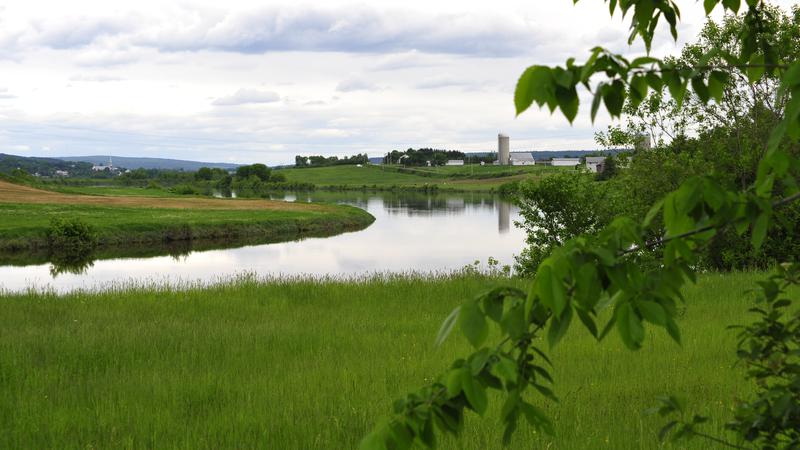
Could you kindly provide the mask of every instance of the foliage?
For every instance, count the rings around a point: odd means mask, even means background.
[[[325,157],[323,156],[305,156],[297,155],[295,158],[295,168],[314,167],[320,167],[340,165],[355,165],[359,164],[366,165],[369,161],[368,155],[365,153],[340,158],[336,156]]]
[[[602,166],[602,170],[598,171],[596,178],[599,181],[605,181],[610,179],[616,176],[618,172],[616,158],[612,156],[607,156],[604,161]]]
[[[241,166],[237,168],[236,173],[236,178],[243,179],[247,179],[254,177],[263,182],[270,181],[271,171],[265,164],[256,163],[256,164]]]
[[[76,217],[67,218],[55,217],[51,221],[47,233],[49,246],[52,250],[69,255],[78,255],[82,256],[91,252],[97,246],[97,234],[93,226]]]
[[[384,158],[384,164],[400,164],[408,166],[439,166],[443,165],[449,160],[464,160],[466,155],[462,152],[454,150],[446,150],[427,148],[416,149],[410,148],[405,151],[393,150]]]
[[[765,131],[770,135],[752,182],[737,192],[714,176],[693,176],[652,206],[641,222],[620,215],[596,234],[578,236],[563,243],[538,265],[532,287],[526,292],[511,288],[499,288],[466,302],[445,320],[438,340],[442,341],[457,324],[475,352],[454,362],[442,376],[395,405],[395,415],[363,440],[362,449],[409,448],[416,443],[434,448],[436,431],[455,434],[461,430],[467,408],[483,416],[488,404],[487,390],[497,391],[504,402],[500,413],[507,443],[521,418],[542,432],[552,432],[552,424],[542,410],[525,400],[530,389],[550,398],[548,361],[537,340],[543,333],[553,348],[569,329],[575,317],[599,342],[613,329],[630,350],[640,350],[650,327],[661,327],[679,344],[682,338],[676,322],[684,285],[696,279],[699,250],[721,231],[730,227],[740,236],[749,230],[749,242],[755,250],[761,249],[776,210],[800,198],[797,182],[800,162],[789,150],[800,137],[800,62],[782,58],[769,34],[772,17],[762,1],[746,0],[736,51],[714,47],[689,67],[647,55],[631,60],[597,46],[582,65],[571,57],[564,66],[531,66],[521,75],[513,98],[518,115],[534,104],[561,112],[572,123],[579,109],[578,86],[592,90],[591,116],[593,120],[602,104],[612,117],[620,117],[626,101],[635,109],[651,91],[665,87],[680,109],[688,92],[694,92],[701,103],[725,101],[724,82],[739,75],[752,84],[771,76],[779,83],[776,100],[783,105],[781,119]],[[672,0],[609,0],[610,14],[618,10],[630,18],[630,43],[640,37],[649,52],[660,20],[665,19],[675,40],[680,10]],[[653,271],[639,263],[642,250],[661,247],[660,267]],[[723,0],[722,9],[737,13],[742,2]],[[496,345],[487,344],[491,325],[501,335]],[[721,2],[717,0],[704,0],[707,15]],[[598,321],[600,310],[611,309],[610,319]],[[653,223],[659,215],[663,224]]]
[[[517,203],[520,208],[520,214],[523,220],[519,225],[526,231],[526,242],[527,246],[517,258],[516,271],[523,275],[531,275],[535,273],[538,266],[554,249],[562,245],[569,239],[582,234],[593,233],[609,221],[603,216],[603,193],[588,174],[575,171],[564,171],[542,179],[537,182],[520,183],[516,195]]]
[[[760,318],[750,325],[734,327],[740,329],[737,356],[747,371],[746,377],[753,382],[757,389],[752,399],[738,404],[734,412],[734,419],[726,426],[738,439],[762,449],[794,449],[800,447],[800,313],[788,296],[788,287],[800,285],[800,263],[778,265],[777,273],[758,283],[756,306],[749,310]],[[653,411],[664,416],[678,414],[682,416],[665,425],[660,434],[662,438],[669,437],[672,441],[684,438],[702,437],[734,447],[745,448],[705,434],[697,428],[709,418],[696,415],[687,420],[684,403],[678,398],[672,396],[660,398],[661,405]]]

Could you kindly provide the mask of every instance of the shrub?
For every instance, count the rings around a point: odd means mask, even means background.
[[[85,254],[91,252],[96,246],[98,241],[96,232],[91,225],[78,218],[65,218],[57,217],[52,219],[47,233],[48,243],[51,249],[70,254]]]

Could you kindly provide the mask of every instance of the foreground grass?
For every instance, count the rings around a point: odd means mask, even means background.
[[[535,178],[560,169],[541,166],[458,166],[403,168],[396,166],[383,167],[385,166],[367,165],[362,167],[350,166],[341,166],[295,169],[282,169],[278,171],[286,176],[288,181],[310,183],[323,188],[327,187],[374,188],[384,189],[392,187],[407,188],[421,188],[427,186],[436,186],[439,190],[491,192],[495,190],[505,183],[530,178]]]
[[[261,282],[244,279],[221,286],[180,290],[143,287],[96,294],[79,293],[61,296],[34,293],[0,296],[0,448],[246,448],[313,449],[353,448],[375,422],[389,414],[393,400],[418,387],[443,370],[453,358],[469,351],[461,338],[454,336],[438,349],[431,344],[442,320],[460,301],[500,282],[477,275],[436,278],[400,277],[349,282],[296,280]],[[511,448],[582,449],[586,448],[639,449],[660,448],[656,435],[663,420],[641,414],[664,392],[687,395],[691,410],[715,417],[708,429],[720,430],[735,397],[746,396],[750,389],[733,368],[735,337],[725,326],[747,321],[748,290],[761,274],[706,275],[686,291],[687,307],[680,324],[685,339],[680,348],[659,330],[649,331],[644,350],[635,353],[625,350],[614,334],[600,345],[576,328],[552,354],[559,405],[532,398],[555,419],[558,439],[542,437],[523,425],[515,436]],[[444,440],[443,448],[477,449],[500,448],[501,432],[496,402],[483,422],[470,415],[463,436]],[[708,443],[698,441],[677,448],[711,448]]]

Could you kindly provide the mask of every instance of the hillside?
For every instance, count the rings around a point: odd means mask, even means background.
[[[207,162],[184,160],[162,158],[130,157],[116,156],[110,155],[114,166],[130,169],[142,168],[147,169],[180,170],[192,172],[204,167],[215,168],[219,168],[228,170],[237,168],[240,164]],[[72,156],[58,157],[55,159],[66,161],[81,161],[93,164],[107,164],[109,159],[109,155],[93,155],[89,156]]]
[[[21,169],[28,173],[33,174],[38,173],[44,176],[53,176],[57,170],[67,171],[72,175],[86,175],[90,173],[92,165],[91,163],[75,161],[66,161],[54,158],[27,157],[0,153],[0,173],[9,174],[16,169]]]

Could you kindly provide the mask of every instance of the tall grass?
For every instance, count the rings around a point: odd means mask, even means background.
[[[438,375],[453,358],[468,351],[464,340],[454,335],[440,349],[431,345],[441,321],[459,302],[502,281],[475,275],[439,277],[381,277],[351,281],[321,280],[256,280],[244,278],[214,287],[181,289],[131,286],[104,293],[75,293],[63,296],[33,292],[0,298],[0,448],[220,448],[333,449],[353,448],[376,421],[389,415],[392,401]],[[747,290],[761,274],[704,275],[697,285],[688,289],[686,311],[681,320],[683,347],[677,346],[659,330],[650,333],[640,353],[627,352],[613,333],[602,345],[577,328],[552,353],[559,404],[533,397],[555,420],[558,438],[543,437],[522,426],[510,448],[582,449],[587,448],[634,449],[660,448],[656,435],[662,420],[642,415],[658,394],[679,393],[688,396],[690,407],[716,418],[709,428],[720,430],[734,399],[750,392],[737,369],[733,369],[735,337],[725,326],[746,321]],[[501,434],[496,403],[483,422],[472,417],[460,439],[444,439],[443,448],[479,449],[500,448]],[[695,442],[685,448],[710,448],[707,443]]]

